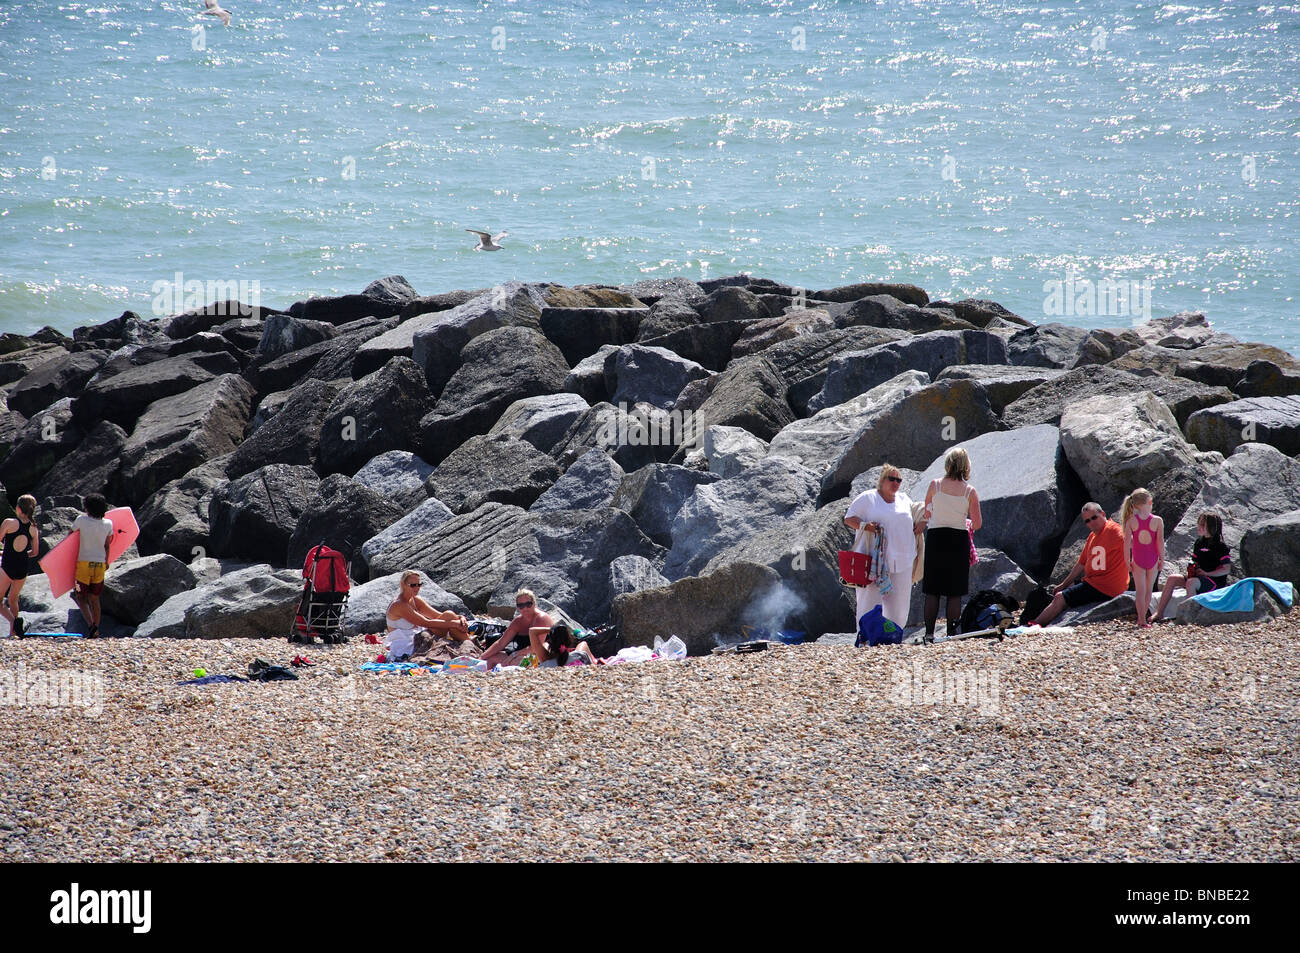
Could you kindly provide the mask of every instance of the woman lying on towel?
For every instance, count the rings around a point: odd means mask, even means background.
[[[452,612],[436,610],[418,594],[423,584],[418,571],[408,570],[401,574],[399,594],[386,611],[388,660],[394,662],[413,657],[444,661],[463,655],[477,656],[477,650],[469,640],[467,619]],[[446,659],[435,658],[446,654]]]
[[[538,661],[540,667],[564,667],[574,660],[587,665],[595,664],[594,655],[586,641],[577,642],[572,630],[568,624],[562,622],[548,628],[544,626],[530,628],[529,632],[532,654]]]

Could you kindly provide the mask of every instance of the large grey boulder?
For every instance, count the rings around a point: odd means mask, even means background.
[[[769,592],[780,585],[779,575],[768,566],[738,561],[707,575],[686,577],[664,587],[619,595],[613,600],[611,615],[627,645],[653,646],[655,636],[677,635],[686,644],[689,655],[706,655],[722,640],[742,637],[744,625],[756,623],[751,611]]]
[[[436,405],[420,423],[422,455],[435,465],[471,437],[488,432],[510,405],[521,399],[560,392],[570,370],[561,352],[537,331],[527,327],[507,327],[482,334],[466,345],[461,355],[463,363],[451,378]]]
[[[996,302],[983,299],[963,299],[952,303],[931,302],[932,306],[939,307],[944,304],[952,310],[957,317],[980,328],[987,328],[1000,325],[1012,327],[1034,327],[1032,323]]]
[[[624,345],[636,341],[642,320],[650,313],[645,307],[559,307],[547,306],[542,309],[539,320],[541,332],[560,349],[569,364],[576,364],[605,345]]]
[[[1150,392],[1138,391],[1127,395],[1102,395],[1081,400],[1067,406],[1061,420],[1060,441],[1066,456],[1086,487],[1090,497],[1108,510],[1117,507],[1129,492],[1138,487],[1147,487],[1159,477],[1172,470],[1186,470],[1208,474],[1222,462],[1221,455],[1201,453],[1185,440],[1172,413],[1166,405]]]
[[[579,396],[590,405],[609,401],[610,395],[606,385],[604,370],[605,359],[619,348],[614,345],[603,345],[593,354],[576,363],[566,376],[563,386],[564,391]]]
[[[1283,369],[1273,362],[1265,360],[1258,360],[1252,362],[1246,367],[1237,383],[1232,386],[1234,392],[1243,397],[1276,397],[1300,395],[1300,369]]]
[[[443,313],[432,312],[409,318],[358,344],[352,356],[351,376],[358,379],[376,371],[395,357],[413,357],[415,336],[435,326],[445,318]]]
[[[334,325],[325,322],[298,318],[285,314],[268,315],[264,322],[262,334],[256,353],[266,361],[286,354],[335,337],[340,332]]]
[[[871,295],[849,304],[830,305],[830,312],[837,327],[865,326],[900,329],[913,334],[926,333],[941,330],[956,330],[975,329],[973,325],[956,317],[954,313],[945,309],[915,306],[901,301],[889,295]]]
[[[56,344],[41,344],[25,338],[26,344],[14,351],[5,351],[0,358],[0,386],[11,384],[22,380],[37,371],[42,365],[62,359],[69,353],[64,347]]]
[[[1208,608],[1195,598],[1189,598],[1182,602],[1175,615],[1175,620],[1180,624],[1207,626],[1259,621],[1279,617],[1287,613],[1289,607],[1285,606],[1269,587],[1258,582],[1253,582],[1254,596],[1252,609],[1241,612],[1219,612]]]
[[[516,589],[526,587],[553,601],[582,622],[592,625],[606,617],[611,599],[609,565],[621,555],[639,555],[655,563],[663,552],[640,533],[628,515],[618,510],[566,511],[529,514],[517,507],[490,502],[472,512],[456,516],[431,531],[388,550],[370,564],[374,573],[394,572],[404,568],[418,568],[449,592],[455,593],[476,613],[493,604],[505,604]]]
[[[155,492],[136,512],[140,533],[140,543],[148,551],[167,553],[186,563],[198,553],[205,553],[210,546],[208,517],[212,494],[229,481],[224,467],[230,458],[226,455],[204,463]]]
[[[353,587],[350,592],[342,629],[344,635],[350,637],[365,634],[384,634],[387,628],[386,618],[388,608],[399,595],[402,571],[397,571]],[[424,574],[419,574],[424,585],[420,588],[420,596],[437,610],[466,615],[470,610],[458,597],[441,588]]]
[[[301,319],[321,321],[334,325],[340,325],[371,316],[385,318],[398,315],[406,304],[418,296],[415,290],[403,276],[389,276],[370,283],[360,294],[312,297],[306,300],[294,303],[289,309],[290,314]]]
[[[259,427],[235,449],[227,466],[229,477],[234,478],[273,463],[308,466],[316,469],[319,462],[321,430],[333,402],[342,389],[338,384],[309,379],[293,389],[272,417]]]
[[[697,447],[708,427],[725,426],[742,428],[762,440],[769,441],[796,418],[786,401],[787,385],[775,367],[763,357],[754,357],[734,364],[721,374],[709,395],[692,418],[689,437],[683,441]]]
[[[429,499],[423,485],[435,468],[411,451],[394,450],[379,454],[366,463],[354,476],[354,480],[380,496],[394,503],[406,514]]]
[[[1061,541],[1086,501],[1084,488],[1061,449],[1058,429],[1048,424],[1013,431],[988,433],[961,443],[971,460],[971,483],[978,493],[983,527],[975,533],[976,546],[1004,552],[1012,561],[1036,575],[1046,575],[1054,564]],[[914,500],[923,500],[931,481],[944,474],[944,458],[940,454],[914,482],[904,486]]]
[[[299,517],[289,541],[286,561],[289,566],[302,566],[310,548],[322,543],[341,552],[352,565],[353,577],[359,580],[367,578],[364,561],[360,557],[361,546],[404,516],[402,508],[354,480],[340,474],[333,474],[319,482],[316,498],[310,501]]]
[[[609,507],[626,474],[615,460],[599,449],[592,449],[573,463],[555,483],[543,492],[529,508],[533,513],[561,510],[590,509],[601,509]]]
[[[822,477],[822,500],[826,501],[845,494],[856,476],[871,467],[885,462],[914,469],[924,467],[955,444],[968,442],[981,435],[999,429],[999,422],[981,385],[971,380],[950,380],[932,384],[905,396],[872,415]]]
[[[111,572],[106,574],[102,598],[103,610],[123,622],[135,626],[145,622],[152,613],[170,597],[194,588],[197,580],[187,565],[171,555],[160,554],[129,560],[121,559],[114,563]]]
[[[710,377],[712,373],[700,365],[663,348],[632,344],[621,346],[607,355],[604,368],[606,390],[611,394],[610,403],[630,405],[645,402],[664,409],[671,409],[681,391],[690,381]]]
[[[364,543],[361,548],[361,561],[367,569],[367,575],[373,575],[369,569],[389,551],[401,548],[410,540],[427,533],[451,519],[454,515],[446,505],[434,498],[427,498],[421,504]]]
[[[332,402],[320,431],[319,467],[323,472],[352,474],[378,454],[393,450],[416,450],[419,439],[419,422],[433,402],[419,367],[409,359],[397,356],[379,370],[344,388]]]
[[[251,305],[235,299],[226,299],[175,314],[163,322],[166,335],[174,340],[182,340],[199,333],[210,331],[220,333],[220,329],[228,329],[230,325],[246,321],[260,326],[268,315],[283,313],[277,309]],[[256,338],[251,343],[255,346]]]
[[[506,571],[487,602],[493,606],[512,606],[514,593],[521,588],[529,588],[553,602],[585,626],[592,627],[608,619],[612,600],[610,565],[621,556],[639,556],[657,566],[664,552],[640,532],[627,514],[615,509],[557,511],[528,515],[525,525],[526,532],[507,561]]]
[[[631,284],[618,285],[617,289],[651,306],[666,298],[676,298],[688,304],[695,303],[703,299],[706,293],[696,282],[682,276],[675,276],[670,278],[658,278],[642,279]]]
[[[683,441],[693,437],[693,431],[687,432],[684,425],[692,419],[677,411],[667,412],[647,404],[638,405],[628,411],[606,403],[598,403],[580,416],[550,452],[560,466],[565,469],[591,449],[600,449],[613,457],[625,471],[630,472],[654,462],[664,462],[671,458]]]
[[[802,631],[813,637],[853,629],[855,606],[853,592],[842,584],[838,568],[838,552],[852,546],[853,534],[844,523],[846,500],[837,500],[821,508],[775,524],[753,536],[743,539],[712,557],[701,574],[708,575],[734,563],[749,562],[767,566],[776,572],[784,584],[771,590],[759,604],[750,607],[756,623],[773,632],[786,628]]]
[[[1173,315],[1149,320],[1134,327],[1131,331],[1142,343],[1175,348],[1186,349],[1200,346],[1210,341],[1213,334],[1205,315],[1199,312],[1180,312]]]
[[[700,573],[714,556],[741,541],[783,522],[814,511],[818,488],[817,477],[812,471],[789,459],[768,457],[735,477],[700,485],[682,506],[671,526],[672,545],[662,572],[668,579],[676,579]]]
[[[639,335],[638,343],[667,349],[699,364],[712,371],[721,371],[727,366],[732,356],[732,347],[753,322],[744,320],[701,322],[680,327],[657,336]]]
[[[830,302],[852,302],[866,297],[878,295],[887,295],[904,302],[919,307],[925,307],[930,301],[928,294],[918,286],[904,283],[870,282],[862,282],[828,289],[812,291],[809,295],[812,299]]]
[[[705,323],[731,322],[751,322],[768,318],[769,314],[757,295],[743,287],[725,286],[711,291],[705,298],[692,305]]]
[[[184,614],[184,637],[203,639],[257,638],[283,638],[289,634],[303,592],[301,574],[292,570],[272,571],[270,566],[260,565],[223,576],[197,590],[201,597],[186,608]]]
[[[490,501],[527,508],[560,478],[562,472],[552,458],[526,442],[505,435],[472,437],[439,464],[425,482],[426,493],[442,501],[456,514],[470,512]]]
[[[1112,366],[1118,369],[1133,370],[1153,370],[1163,375],[1185,378],[1210,386],[1230,388],[1237,384],[1251,363],[1258,361],[1268,361],[1285,370],[1300,371],[1300,359],[1274,346],[1258,343],[1244,342],[1225,336],[1215,335],[1212,339],[1195,348],[1165,347],[1149,344],[1117,359]]]
[[[561,440],[576,420],[591,408],[586,400],[574,393],[540,395],[516,400],[506,408],[488,432],[489,436],[504,435],[525,441],[546,454]]]
[[[1092,329],[1079,344],[1072,367],[1109,364],[1125,354],[1142,346],[1142,340],[1131,330]]]
[[[797,460],[816,472],[821,473],[828,469],[871,420],[894,403],[922,389],[931,383],[929,376],[922,371],[905,371],[896,377],[847,402],[823,409],[810,417],[794,421],[782,429],[772,440],[767,452],[771,455],[787,456]]]
[[[1173,531],[1166,529],[1168,558],[1175,564],[1186,564],[1197,535],[1197,521],[1202,512],[1211,511],[1219,515],[1223,523],[1223,539],[1233,553],[1234,564],[1239,557],[1242,540],[1248,531],[1279,515],[1300,508],[1300,462],[1265,444],[1249,443],[1239,446],[1219,469],[1209,476],[1196,499]]]
[[[242,371],[239,363],[227,352],[193,353],[136,364],[130,362],[139,357],[139,352],[119,360],[110,360],[101,367],[98,374],[80,392],[73,406],[74,418],[83,426],[99,419],[109,420],[129,431],[148,408],[157,407],[160,400],[186,394],[225,375],[238,375]]]
[[[286,558],[289,542],[303,513],[311,506],[317,496],[319,477],[308,467],[273,464],[259,469],[219,487],[213,492],[209,506],[209,553],[218,556],[237,557],[283,565]]]
[[[645,557],[634,555],[625,555],[614,559],[610,565],[610,590],[612,598],[616,599],[619,595],[653,589],[668,585],[669,581],[657,570],[653,562]]]
[[[1249,529],[1242,538],[1240,549],[1241,564],[1246,575],[1257,576],[1291,582],[1300,588],[1300,508],[1275,516]]]
[[[1246,398],[1197,411],[1188,418],[1186,426],[1187,437],[1201,449],[1229,455],[1242,443],[1257,442],[1268,444],[1291,456],[1300,454],[1300,395]]]
[[[971,364],[946,367],[935,380],[967,379],[976,381],[983,386],[995,411],[1001,414],[1007,406],[1031,389],[1059,377],[1064,370],[1032,366]]]
[[[1013,335],[1007,343],[1007,354],[1010,364],[1054,368],[1068,368],[1073,366],[1078,354],[1080,346],[1090,333],[1084,328],[1056,323],[1050,323],[1027,328]]]
[[[181,394],[161,399],[150,405],[140,417],[122,451],[122,464],[116,483],[116,495],[132,504],[143,502],[157,490],[209,460],[232,452],[241,440],[251,415],[254,393],[250,384],[239,376],[228,374]]]
[[[87,433],[72,420],[72,398],[64,398],[48,408],[37,413],[23,425],[16,435],[11,436],[11,445],[8,453],[0,463],[0,482],[7,490],[12,501],[23,493],[31,492],[59,461],[77,448]]]
[[[960,331],[936,331],[843,354],[830,362],[823,388],[808,401],[808,409],[813,412],[848,401],[907,370],[920,370],[935,379],[944,368],[960,364],[1007,364],[1006,344],[999,336],[980,330]]]
[[[1081,399],[1102,395],[1127,395],[1139,390],[1149,391],[1162,400],[1170,409],[1181,427],[1196,410],[1233,400],[1234,395],[1228,390],[1149,372],[1138,374],[1116,369],[1113,365],[1103,366],[1088,366],[1071,370],[1032,388],[1006,406],[1003,415],[1004,423],[1011,429],[1045,423],[1059,424],[1064,407]]]
[[[462,289],[426,296],[417,296],[404,303],[398,317],[404,322],[427,313],[447,311],[464,304],[492,291],[491,287],[477,289]]]
[[[127,434],[118,426],[108,421],[101,421],[93,426],[77,447],[46,473],[34,491],[38,499],[63,496],[82,496],[103,491],[112,484],[120,467],[122,452],[128,440]]]
[[[682,507],[699,486],[717,482],[720,478],[717,474],[664,463],[657,463],[642,467],[624,477],[610,505],[631,514],[641,531],[660,546],[671,546],[673,523]]]
[[[524,327],[538,329],[541,311],[546,303],[542,293],[534,286],[516,282],[508,282],[464,304],[439,314],[437,319],[414,335],[412,357],[424,372],[429,389],[436,396],[440,396],[453,375],[462,364],[462,351],[472,339],[482,334],[505,327]]]
[[[687,302],[679,298],[673,297],[660,300],[651,306],[639,324],[636,341],[644,341],[660,337],[682,329],[703,323],[698,312]]]
[[[41,364],[30,373],[18,380],[8,391],[7,400],[9,408],[29,418],[62,398],[77,396],[85,383],[103,364],[110,354],[104,350],[88,350],[68,353]]]
[[[710,471],[724,478],[733,477],[762,460],[767,454],[769,444],[741,428],[714,425],[707,428],[703,433],[702,448]]]
[[[732,347],[733,357],[742,357],[758,353],[778,343],[798,337],[829,331],[835,328],[835,323],[826,308],[793,307],[781,314],[749,325]]]

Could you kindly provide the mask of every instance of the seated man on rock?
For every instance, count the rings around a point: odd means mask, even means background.
[[[1068,607],[1072,609],[1114,598],[1128,589],[1129,573],[1125,553],[1123,530],[1118,523],[1108,519],[1102,507],[1094,502],[1089,502],[1082,508],[1081,517],[1091,531],[1076,564],[1063,581],[1053,588],[1053,600],[1030,625],[1046,626]]]
[[[516,593],[515,600],[517,614],[500,638],[489,647],[480,657],[491,667],[500,664],[507,666],[517,664],[525,656],[531,653],[530,630],[543,627],[548,630],[555,625],[555,621],[547,614],[538,610],[534,593],[528,589],[521,589]],[[505,650],[516,637],[521,635],[525,643],[524,647],[511,654]]]

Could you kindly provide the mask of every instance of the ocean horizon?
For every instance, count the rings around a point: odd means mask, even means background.
[[[191,1],[117,7],[84,0],[56,4],[23,0],[0,7],[0,329],[19,333],[100,323],[128,309],[154,315],[159,287],[184,282],[256,286],[262,305],[281,308],[309,296],[356,292],[376,277],[402,273],[422,295],[516,280],[616,284],[651,277],[713,278],[744,271],[814,290],[862,280],[915,282],[936,299],[991,298],[1030,320],[1112,328],[1183,310],[1203,311],[1217,329],[1300,353],[1297,281],[1300,151],[1300,6],[1093,2],[1089,4],[688,2],[666,5],[611,2],[429,4],[374,0],[288,6],[263,0],[230,0],[229,28]],[[499,253],[476,253],[466,227],[509,232]]]

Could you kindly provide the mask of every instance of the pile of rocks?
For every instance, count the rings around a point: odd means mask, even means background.
[[[915,285],[868,283],[814,291],[740,274],[701,282],[678,277],[602,287],[521,283],[422,297],[399,275],[378,280],[358,294],[301,301],[284,311],[227,301],[161,320],[128,313],[98,326],[0,338],[0,476],[9,494],[35,493],[47,542],[57,542],[89,492],[134,508],[142,528],[138,547],[109,572],[104,633],[209,638],[286,635],[295,609],[305,551],[323,541],[347,553],[356,580],[395,591],[392,575],[411,566],[436,583],[435,602],[481,611],[510,606],[513,590],[527,585],[590,625],[613,617],[633,644],[675,631],[698,653],[749,624],[821,634],[852,629],[852,601],[837,577],[836,552],[851,542],[842,520],[851,495],[874,485],[872,469],[887,460],[905,469],[908,492],[921,493],[949,447],[961,443],[971,454],[984,509],[983,553],[971,583],[1021,592],[1064,571],[1083,545],[1077,510],[1089,498],[1114,511],[1128,489],[1149,486],[1170,531],[1169,557],[1186,558],[1202,508],[1220,511],[1239,570],[1300,582],[1300,360],[1270,345],[1244,343],[1186,312],[1121,330],[1033,324],[991,301],[933,301]],[[71,599],[55,600],[35,577],[23,594],[30,629],[78,625]]]

